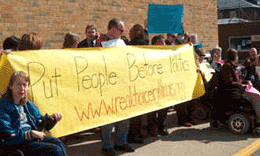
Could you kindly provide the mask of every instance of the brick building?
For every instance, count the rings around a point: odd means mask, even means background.
[[[239,53],[239,61],[242,62],[249,56],[249,52],[250,48],[255,47],[260,51],[260,32],[259,28],[260,24],[260,0],[228,0],[230,1],[222,0],[218,0],[218,8],[219,40],[219,44],[222,48],[224,53],[230,48],[235,48]],[[225,54],[224,57],[225,60]]]
[[[211,0],[207,1],[201,0],[196,0],[192,1],[188,0],[126,0],[117,1],[111,0],[63,0],[65,1],[57,0],[0,0],[0,43],[1,47],[5,38],[14,35],[20,37],[25,33],[31,32],[33,31],[38,33],[42,36],[44,48],[49,49],[53,48],[58,49],[62,47],[64,36],[69,31],[80,34],[81,39],[85,38],[84,30],[87,24],[93,24],[97,26],[98,32],[107,32],[107,24],[109,20],[115,17],[121,19],[125,22],[126,29],[125,34],[128,38],[129,34],[129,29],[135,24],[143,24],[145,19],[147,18],[148,6],[149,3],[166,5],[171,4],[184,4],[184,29],[190,33],[197,33],[200,41],[203,43],[204,49],[206,51],[218,45],[217,4],[217,0]]]

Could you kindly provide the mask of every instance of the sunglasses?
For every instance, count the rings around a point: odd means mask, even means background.
[[[116,27],[116,29],[118,29],[122,34],[124,31],[124,29],[121,29]]]

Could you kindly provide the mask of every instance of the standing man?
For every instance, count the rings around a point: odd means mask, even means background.
[[[101,126],[102,146],[102,153],[106,155],[113,156],[117,155],[113,149],[126,152],[134,152],[135,150],[130,147],[127,143],[127,141],[126,143],[129,126],[129,119],[125,120],[114,123],[109,124],[102,127]],[[96,47],[103,47],[102,43],[113,39],[120,39],[124,31],[124,23],[118,19],[114,18],[115,19],[110,20],[108,24],[108,32],[100,35],[99,40],[98,38]],[[112,147],[111,141],[111,137],[113,126],[116,130],[114,147],[113,145]]]
[[[87,25],[85,32],[86,35],[86,39],[82,40],[78,45],[78,48],[91,47],[95,47],[96,45],[96,40],[98,37],[97,29],[93,26],[95,25]]]

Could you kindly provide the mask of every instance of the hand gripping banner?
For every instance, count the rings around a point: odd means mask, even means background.
[[[97,127],[168,107],[196,98],[204,94],[203,84],[200,75],[196,72],[197,68],[194,54],[193,47],[189,45],[181,45],[179,46],[135,46],[75,49],[42,50],[18,52],[14,52],[3,56],[0,63],[0,94],[4,93],[11,75],[14,70],[20,70],[28,73],[31,80],[31,85],[29,91],[29,96],[31,101],[38,106],[42,114],[46,113],[50,114],[58,112],[62,112],[63,118],[55,127],[51,132],[51,135],[58,137]]]

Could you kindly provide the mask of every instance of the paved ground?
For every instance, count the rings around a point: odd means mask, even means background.
[[[170,112],[167,119],[168,129],[170,133],[169,136],[163,137],[151,137],[145,140],[145,144],[130,144],[136,151],[133,153],[117,153],[118,155],[129,156],[195,156],[229,156],[235,154],[256,141],[259,138],[254,134],[236,135],[224,129],[220,130],[215,130],[210,128],[208,123],[202,124],[187,128],[185,127],[177,127],[177,121],[176,115],[174,112]],[[101,147],[101,141],[100,134],[83,132],[75,135],[68,136],[67,138],[68,142],[66,143],[69,156],[100,156],[102,155],[100,151]],[[258,155],[256,151],[254,156]]]

